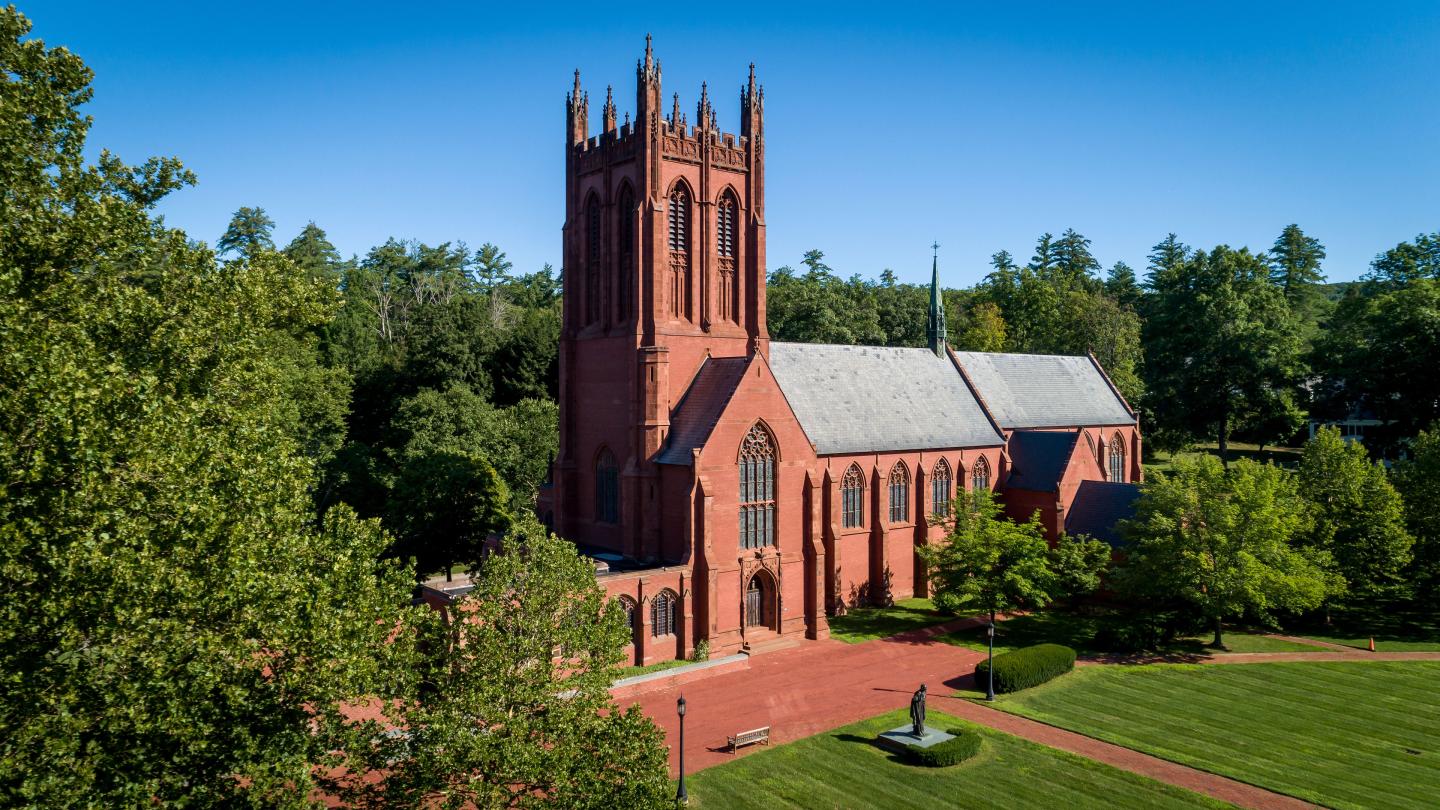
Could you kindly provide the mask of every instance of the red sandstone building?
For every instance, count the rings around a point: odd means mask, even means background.
[[[929,349],[772,343],[766,329],[764,97],[752,71],[740,94],[740,133],[721,133],[704,85],[692,125],[675,99],[667,116],[662,108],[661,71],[648,42],[637,68],[636,115],[620,123],[608,92],[598,134],[592,136],[578,72],[567,105],[563,320],[560,348],[560,451],[540,507],[556,532],[610,565],[599,580],[631,612],[636,664],[687,656],[702,639],[718,654],[753,648],[787,637],[826,638],[828,616],[855,604],[924,595],[927,582],[915,549],[944,536],[943,520],[960,490],[993,488],[1017,517],[1039,511],[1048,532],[1106,533],[1132,500],[1141,469],[1138,419],[1093,358],[957,352],[946,346],[937,272],[932,279]]]

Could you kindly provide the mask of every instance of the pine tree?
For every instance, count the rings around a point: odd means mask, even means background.
[[[1146,286],[1153,288],[1159,279],[1165,274],[1176,270],[1191,256],[1191,249],[1186,245],[1180,242],[1176,234],[1170,233],[1159,243],[1154,246],[1148,257],[1148,263],[1146,278]]]
[[[311,220],[294,239],[281,251],[304,270],[309,278],[323,281],[328,284],[338,285],[342,263],[338,251],[328,239],[325,232]]]
[[[235,212],[225,232],[216,243],[217,252],[222,256],[233,253],[246,260],[253,259],[259,252],[275,250],[275,246],[271,237],[275,224],[261,207],[242,207]]]
[[[1142,291],[1137,282],[1137,278],[1133,269],[1123,261],[1118,261],[1109,269],[1104,286],[1105,292],[1120,305],[1132,309],[1137,309],[1142,295]]]
[[[1317,238],[1306,236],[1297,223],[1287,226],[1276,240],[1270,253],[1271,273],[1271,282],[1280,287],[1293,306],[1316,285],[1325,281],[1320,265],[1327,253]]]

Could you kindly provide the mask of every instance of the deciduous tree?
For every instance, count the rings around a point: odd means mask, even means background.
[[[1411,445],[1409,458],[1397,464],[1395,471],[1395,483],[1403,498],[1406,522],[1415,539],[1412,564],[1408,573],[1419,597],[1433,605],[1440,600],[1440,424],[1430,430],[1420,432]]]
[[[1304,544],[1326,551],[1351,591],[1363,596],[1373,596],[1377,590],[1399,583],[1409,561],[1413,539],[1405,527],[1403,504],[1384,467],[1371,462],[1362,444],[1345,442],[1335,427],[1323,427],[1304,447],[1298,474],[1301,494],[1312,507],[1313,528],[1299,537]]]
[[[1005,517],[1001,506],[989,490],[961,493],[956,503],[946,539],[940,543],[922,548],[937,606],[953,612],[980,611],[988,613],[992,622],[997,612],[1045,607],[1059,594],[1057,578],[1051,567],[1051,552],[1037,514],[1023,524]]]
[[[518,808],[662,808],[673,803],[662,733],[635,706],[621,711],[607,691],[631,633],[617,604],[609,603],[595,579],[592,563],[577,554],[573,545],[547,534],[531,517],[515,524],[499,553],[478,559],[472,569],[473,590],[449,606],[454,620],[439,634],[426,635],[415,645],[414,678],[399,678],[382,717],[347,725],[335,714],[326,725],[336,755],[327,763],[340,769],[328,789],[352,805]],[[376,772],[385,774],[383,781],[367,782],[347,775]]]
[[[1193,460],[1177,460],[1172,474],[1158,474],[1143,483],[1134,518],[1121,524],[1126,543],[1124,563],[1112,576],[1118,590],[1131,597],[1164,602],[1177,599],[1190,603],[1214,626],[1214,645],[1222,646],[1222,621],[1244,615],[1264,616],[1276,610],[1300,611],[1314,609],[1333,591],[1334,583],[1325,573],[1331,562],[1323,551],[1296,549],[1291,542],[1310,527],[1294,476],[1279,468],[1241,459],[1227,470],[1211,455]]]

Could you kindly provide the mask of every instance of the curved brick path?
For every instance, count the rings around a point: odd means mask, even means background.
[[[910,694],[921,681],[930,687],[932,705],[944,713],[1248,808],[1300,808],[1313,806],[1299,800],[965,700],[948,697],[947,692],[972,686],[969,674],[983,654],[930,639],[934,635],[981,623],[977,618],[856,645],[836,641],[808,642],[792,648],[763,653],[735,666],[686,675],[615,689],[616,698],[622,706],[636,703],[665,731],[671,742],[671,775],[678,773],[678,755],[673,746],[678,727],[674,701],[682,692],[687,698],[687,772],[692,773],[760,750],[756,745],[732,755],[725,750],[725,736],[755,727],[771,726],[773,743],[786,743],[907,706]],[[1370,653],[1358,650],[1347,652],[1226,654],[1192,660],[1211,663],[1360,660],[1437,660],[1440,653]]]

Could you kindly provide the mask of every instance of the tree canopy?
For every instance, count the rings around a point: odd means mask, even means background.
[[[1222,645],[1222,620],[1244,616],[1266,617],[1277,610],[1302,611],[1317,608],[1336,585],[1326,573],[1331,563],[1324,550],[1298,550],[1291,541],[1309,528],[1309,516],[1301,500],[1294,476],[1276,467],[1240,459],[1227,470],[1212,456],[1176,461],[1173,474],[1158,474],[1143,483],[1134,518],[1121,524],[1126,543],[1124,563],[1113,576],[1118,591],[1132,598],[1165,601],[1177,598],[1193,605],[1214,627],[1214,645]]]

